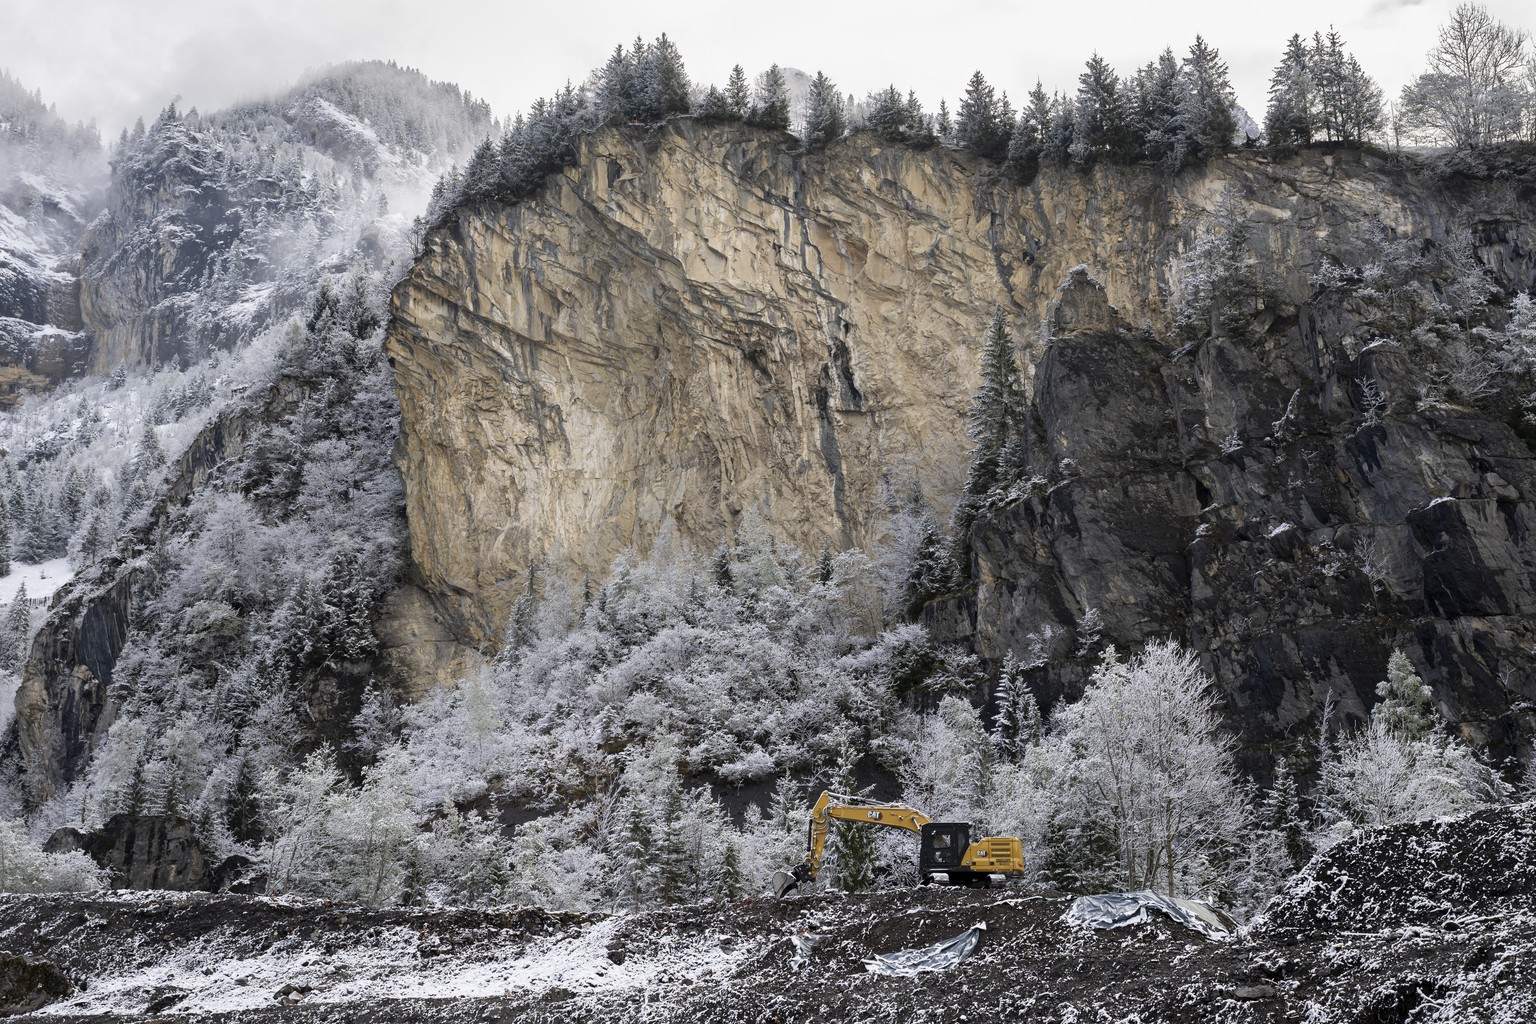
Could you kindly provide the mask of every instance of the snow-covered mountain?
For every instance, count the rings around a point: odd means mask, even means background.
[[[99,208],[107,170],[100,141],[94,126],[68,126],[36,95],[0,71],[0,404],[13,405],[22,392],[57,382],[83,370],[86,352],[78,298],[79,243],[84,229]]]

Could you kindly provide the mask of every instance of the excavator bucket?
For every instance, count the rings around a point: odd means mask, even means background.
[[[781,869],[774,872],[771,881],[776,898],[781,899],[798,887],[800,880],[793,872]]]

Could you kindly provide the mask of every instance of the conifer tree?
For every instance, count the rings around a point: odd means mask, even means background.
[[[718,87],[711,85],[695,113],[696,117],[702,121],[728,121],[734,119],[729,100],[726,96]]]
[[[653,82],[651,94],[652,112],[654,119],[660,120],[675,115],[688,113],[690,84],[681,55],[676,47],[663,32],[646,52],[653,69],[652,74]]]
[[[1366,74],[1356,58],[1349,54],[1346,63],[1344,93],[1340,119],[1341,137],[1345,141],[1357,144],[1366,141],[1381,131],[1383,124],[1383,100],[1382,91],[1372,78]]]
[[[1051,117],[1051,104],[1039,79],[1028,95],[1027,101],[1015,123],[1008,150],[1008,160],[1020,180],[1027,181],[1032,179],[1037,172],[1044,150]]]
[[[1259,817],[1261,824],[1273,832],[1279,840],[1291,871],[1295,871],[1306,863],[1313,851],[1308,833],[1307,822],[1302,810],[1298,785],[1288,760],[1283,757],[1277,761],[1273,786],[1260,804]]]
[[[1126,113],[1118,76],[1103,58],[1094,52],[1080,77],[1070,153],[1074,163],[1090,165],[1098,159],[1119,157],[1124,154],[1126,139]]]
[[[1344,106],[1347,90],[1347,65],[1341,36],[1331,28],[1328,34],[1315,33],[1310,58],[1313,79],[1316,87],[1318,122],[1327,141],[1343,141]]]
[[[1006,313],[999,305],[994,311],[987,334],[981,360],[981,382],[971,408],[969,433],[974,443],[971,481],[967,485],[967,493],[983,494],[1001,484],[1013,483],[1008,474],[1018,467],[1004,467],[1000,460],[1009,442],[1021,436],[1027,402],[1017,359],[1015,342]]]
[[[141,480],[166,465],[167,457],[164,449],[159,440],[155,425],[147,420],[142,428],[135,460],[135,469]]]
[[[789,101],[787,87],[782,72],[777,64],[773,64],[764,74],[759,87],[759,101],[748,120],[752,124],[779,131],[788,131],[790,123]]]
[[[749,85],[742,66],[738,64],[733,66],[725,91],[726,102],[732,118],[738,120],[746,120],[751,110],[751,94]]]
[[[828,840],[828,850],[833,867],[836,884],[844,892],[858,892],[872,888],[878,859],[877,838],[874,829],[849,822],[835,822]],[[842,746],[838,768],[832,784],[833,791],[856,799],[868,797],[869,787],[857,788],[855,781],[855,771],[860,757],[852,741],[848,739]]]
[[[842,98],[835,86],[825,74],[818,71],[812,82],[808,98],[803,140],[809,149],[818,149],[841,137],[846,129]]]
[[[946,145],[952,145],[954,134],[950,114],[945,100],[941,98],[938,109],[935,126],[935,131],[938,141]]]
[[[728,838],[724,842],[724,847],[718,883],[718,891],[725,899],[732,900],[738,899],[745,895],[745,884],[740,862],[740,854],[738,844],[735,840]]]
[[[689,882],[692,877],[685,825],[684,802],[681,779],[674,772],[663,800],[662,812],[658,821],[658,836],[655,843],[655,853],[659,892],[666,903],[684,902],[689,895]]]
[[[76,466],[71,465],[65,481],[60,500],[59,511],[65,529],[72,533],[78,522],[85,503],[86,491],[84,478]]]
[[[921,146],[930,146],[936,141],[930,118],[925,113],[915,91],[909,90],[906,100],[908,141],[913,144]]]
[[[1422,681],[1407,658],[1401,650],[1395,650],[1389,658],[1387,678],[1378,685],[1377,692],[1381,700],[1372,713],[1373,720],[1379,721],[1391,734],[1408,741],[1423,739],[1432,731],[1435,719],[1432,703],[1432,691]]]
[[[834,562],[830,547],[824,544],[818,558],[815,576],[818,583],[825,584],[833,583],[834,576]]]
[[[1228,69],[1215,48],[1208,45],[1198,34],[1183,62],[1181,109],[1185,141],[1190,158],[1203,158],[1218,154],[1230,148],[1236,129],[1236,121],[1233,111],[1235,97],[1230,84]]]
[[[1043,157],[1060,166],[1065,166],[1070,158],[1072,144],[1075,136],[1076,104],[1072,99],[1059,93],[1055,93],[1052,98],[1050,122],[1044,145]]]
[[[0,510],[0,576],[10,575],[11,569],[12,550],[11,543],[11,532],[9,516],[5,511]]]
[[[1139,72],[1135,85],[1135,106],[1131,117],[1133,141],[1148,158],[1172,170],[1178,169],[1186,148],[1183,142],[1183,86],[1179,61],[1170,48],[1165,48],[1155,63],[1149,63]]]
[[[945,541],[930,512],[923,508],[919,522],[920,534],[912,566],[909,571],[906,588],[907,610],[908,617],[915,620],[926,603],[933,598],[949,592],[955,584],[953,566]]]
[[[905,141],[908,136],[908,109],[905,101],[896,87],[892,85],[869,96],[864,125],[883,139],[896,142]]]
[[[971,452],[971,464],[964,491],[955,508],[953,534],[957,568],[964,572],[969,562],[970,530],[977,514],[995,492],[1013,485],[1022,467],[1017,460],[1021,458],[1027,405],[1015,349],[1015,341],[1005,312],[1000,306],[995,308],[984,344],[981,362],[981,382],[971,407],[969,433],[974,445]]]
[[[953,131],[953,145],[988,158],[1000,158],[1006,155],[1011,117],[1005,114],[997,96],[980,71],[976,71],[969,81],[957,113]]]
[[[654,898],[656,871],[654,860],[654,839],[651,827],[644,810],[635,801],[629,801],[619,856],[619,889],[630,905],[640,905]]]
[[[30,636],[30,602],[27,595],[25,583],[22,583],[13,599],[6,608],[4,616],[0,621],[0,668],[17,672],[27,656],[26,646]]]
[[[1018,762],[1025,750],[1043,737],[1044,729],[1039,706],[1024,676],[1024,670],[1011,651],[1005,657],[995,696],[997,709],[991,738],[1005,761]]]
[[[1293,34],[1279,64],[1272,74],[1269,92],[1269,103],[1265,120],[1265,132],[1270,146],[1304,146],[1311,143],[1315,131],[1314,110],[1315,101],[1310,56],[1306,43],[1299,34]]]

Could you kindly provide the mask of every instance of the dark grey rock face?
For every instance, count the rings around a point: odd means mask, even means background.
[[[110,873],[112,887],[141,890],[205,891],[214,889],[218,880],[186,820],[171,816],[115,814],[99,831],[85,833],[69,828],[57,830],[44,847],[48,853],[85,852]]]
[[[929,609],[931,624],[973,640],[982,655],[1037,663],[1033,678],[1046,704],[1078,694],[1104,644],[1133,648],[1156,636],[1174,636],[1194,646],[1226,693],[1230,715],[1259,773],[1291,739],[1309,735],[1330,692],[1346,721],[1367,715],[1391,650],[1403,648],[1435,693],[1441,711],[1467,738],[1499,758],[1521,752],[1536,732],[1536,547],[1536,459],[1515,429],[1489,412],[1411,401],[1414,368],[1403,351],[1383,347],[1350,354],[1348,317],[1322,296],[1254,339],[1211,338],[1180,349],[1105,317],[1103,291],[1079,274],[1063,291],[1053,339],[1037,363],[1032,404],[1034,431],[1023,496],[980,517],[973,534],[975,592]],[[1361,384],[1369,379],[1394,400],[1372,412],[1362,400]],[[1092,644],[1090,608],[1102,623],[1102,637]],[[1055,628],[1054,645],[1038,641]]]

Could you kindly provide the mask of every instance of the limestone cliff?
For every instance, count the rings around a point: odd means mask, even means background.
[[[395,294],[388,343],[405,415],[401,454],[414,556],[421,576],[467,642],[494,642],[531,564],[597,575],[628,545],[644,549],[666,522],[706,549],[724,541],[751,509],[779,536],[803,547],[866,545],[877,538],[886,486],[915,477],[932,500],[953,497],[965,473],[965,410],[976,385],[978,337],[993,303],[1004,303],[1024,338],[1035,339],[1071,269],[1084,264],[1104,287],[1117,324],[1162,326],[1171,264],[1230,187],[1240,191],[1262,272],[1277,282],[1283,315],[1307,300],[1321,252],[1348,253],[1362,224],[1433,240],[1467,233],[1507,288],[1528,286],[1536,272],[1536,217],[1515,189],[1433,180],[1357,154],[1235,154],[1170,178],[1146,167],[1048,171],[1021,187],[992,165],[946,150],[915,151],[857,136],[819,153],[802,153],[786,135],[677,121],[646,135],[612,129],[582,141],[577,162],[523,204],[465,208],[428,235],[424,254]],[[1040,397],[1046,434],[1063,451],[1074,442],[1051,429],[1124,432],[1150,445],[1167,414],[1161,393],[1130,393],[1163,373],[1174,343],[1147,342],[1131,354],[1071,365],[1058,346],[1042,367],[1050,386]],[[1216,346],[1199,360],[1181,428],[1206,442],[1226,436],[1240,419],[1279,418],[1296,382],[1285,376],[1248,395],[1245,358]],[[1022,645],[1029,622],[992,619],[1033,609],[1001,603],[989,574],[972,616],[984,654]],[[1159,571],[1190,587],[1184,555],[1204,503],[1191,482],[1165,541],[1178,555]],[[1125,608],[1115,622],[1145,620],[1129,582],[1077,603]],[[1147,472],[1175,476],[1185,456],[1176,445],[1158,450]],[[1095,401],[1106,372],[1129,388],[1112,408]]]

